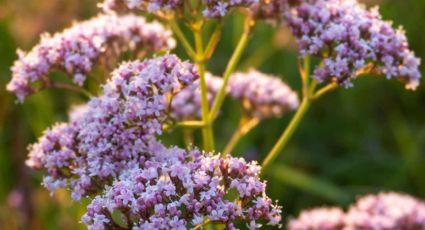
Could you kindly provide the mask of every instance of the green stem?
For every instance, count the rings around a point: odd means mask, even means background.
[[[317,84],[317,81],[312,80],[311,85],[309,80],[310,74],[310,59],[307,55],[303,60],[303,65],[299,64],[299,71],[301,76],[302,84],[303,99],[301,104],[296,113],[284,131],[281,136],[272,149],[268,154],[265,159],[262,165],[262,174],[264,174],[271,163],[275,160],[282,150],[286,145],[298,126],[311,104],[310,95],[313,95]]]
[[[191,45],[182,31],[179,26],[177,22],[176,22],[172,19],[171,19],[167,21],[175,35],[177,36],[177,38],[181,43],[189,56],[190,57],[193,59],[197,58],[196,57],[196,54]]]
[[[166,131],[164,132],[177,128],[193,129],[200,128],[204,127],[204,122],[202,121],[184,121],[180,122],[171,124],[165,124],[163,127],[163,131]]]
[[[231,153],[234,148],[238,143],[242,137],[249,133],[254,127],[256,127],[259,122],[259,119],[255,118],[251,118],[251,119],[245,122],[242,121],[244,120],[243,117],[240,123],[240,124],[233,134],[227,145],[222,153],[224,156]]]
[[[183,136],[185,145],[187,149],[189,149],[193,143],[194,142],[193,139],[193,130],[188,129],[184,129],[183,132]]]
[[[192,29],[194,33],[196,52],[196,61],[198,65],[198,68],[200,76],[201,101],[202,118],[204,126],[203,127],[202,132],[204,147],[205,151],[213,151],[215,147],[214,146],[214,139],[212,127],[209,120],[209,108],[207,94],[207,88],[205,76],[205,58],[203,45],[202,34],[202,24],[201,22],[195,25],[194,25]]]
[[[214,31],[205,49],[205,53],[204,57],[207,61],[211,57],[214,52],[217,45],[220,39],[221,35],[221,31],[222,27],[221,24],[217,24],[215,27]]]
[[[210,221],[212,220],[208,219],[207,220],[203,222],[204,223],[198,225],[193,228],[193,230],[199,230],[207,226],[212,222]]]
[[[49,87],[57,89],[64,89],[69,90],[74,92],[79,93],[83,95],[88,98],[91,98],[93,95],[88,91],[81,87],[75,86],[70,84],[54,82],[51,82],[49,86]]]
[[[301,75],[302,82],[303,96],[306,97],[309,93],[309,79],[310,61],[310,57],[307,55],[303,60],[303,65],[300,64],[299,71]]]
[[[231,153],[231,152],[237,144],[242,137],[243,135],[239,127],[238,127],[233,134],[226,146],[222,153],[222,156],[226,156],[226,155]]]
[[[212,122],[216,117],[222,105],[226,95],[226,90],[229,79],[231,75],[235,69],[247,44],[250,33],[252,26],[251,24],[252,22],[250,18],[247,18],[247,23],[246,21],[245,29],[231,58],[229,62],[223,75],[223,83],[214,101],[210,114],[209,118]]]
[[[315,93],[314,91],[318,82],[313,81],[310,86],[306,85],[309,90],[309,94],[303,98],[302,102],[299,108],[287,127],[277,142],[272,149],[268,154],[262,165],[262,174],[263,176],[270,165],[277,157],[293,135],[300,122],[305,115],[312,103],[313,102],[318,99],[322,96],[338,87],[336,83],[331,83],[319,90]]]
[[[202,128],[204,126],[204,122],[202,121],[183,121],[176,124],[177,127],[190,128]]]
[[[337,88],[338,86],[339,85],[335,82],[333,82],[329,84],[320,89],[313,95],[311,99],[314,100],[316,100],[325,94]]]
[[[306,113],[309,108],[311,104],[311,102],[308,97],[305,97],[302,101],[302,102],[299,108],[287,127],[279,139],[267,156],[262,164],[262,175],[265,175],[264,174],[270,165],[277,157],[293,135],[300,122]]]

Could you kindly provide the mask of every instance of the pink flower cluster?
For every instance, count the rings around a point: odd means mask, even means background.
[[[118,69],[113,72],[112,77],[103,87],[103,94],[90,100],[88,105],[72,113],[70,122],[65,124],[59,124],[46,131],[36,144],[30,146],[30,153],[27,163],[30,167],[47,170],[48,175],[44,179],[44,185],[51,191],[71,185],[73,198],[77,200],[86,195],[96,192],[118,175],[123,170],[143,162],[145,158],[149,158],[156,143],[154,135],[161,133],[168,107],[163,104],[165,95],[175,93],[195,81],[198,77],[193,65],[179,60],[176,56],[166,54],[166,56],[141,62],[137,61],[122,64]]]
[[[204,0],[204,4],[207,6],[203,12],[204,16],[214,18],[223,17],[227,15],[229,11],[233,8],[240,7],[248,7],[248,8],[254,5],[259,4],[260,0]]]
[[[125,63],[112,73],[112,77],[103,87],[103,93],[98,97],[92,98],[87,105],[76,107],[70,114],[70,122],[59,124],[46,131],[36,144],[30,146],[30,155],[27,163],[30,167],[47,171],[43,184],[52,192],[59,188],[71,188],[73,199],[78,200],[85,196],[100,194],[94,198],[83,218],[83,222],[91,229],[109,229],[118,228],[124,223],[128,228],[139,229],[181,229],[202,224],[208,219],[213,222],[225,224],[228,229],[235,229],[234,222],[242,220],[248,222],[250,228],[256,228],[265,223],[277,227],[281,219],[281,210],[265,194],[265,183],[259,179],[259,166],[255,163],[247,163],[243,160],[227,156],[223,158],[219,155],[202,154],[197,150],[187,151],[176,147],[166,148],[157,140],[156,135],[162,133],[162,125],[167,118],[169,105],[164,104],[165,98],[175,94],[192,83],[199,77],[191,64],[180,61],[175,55],[166,56],[141,62],[137,61]],[[118,222],[112,217],[118,212],[123,220]]]
[[[295,110],[299,104],[297,93],[295,92],[279,78],[274,76],[270,76],[254,70],[244,73],[235,73],[230,77],[226,92],[231,97],[239,101],[247,114],[250,116],[262,119],[274,117],[280,117],[289,111]],[[174,119],[178,121],[184,120],[199,119],[201,116],[201,103],[199,81],[196,81],[194,84],[186,88],[174,96],[172,102],[172,110],[171,114]],[[207,74],[206,79],[208,94],[208,100],[211,105],[222,84],[222,78],[217,77]]]
[[[133,11],[140,10],[145,12],[156,13],[163,12],[176,11],[183,10],[184,2],[183,0],[105,0],[100,5],[104,12],[108,12],[109,13],[117,11]]]
[[[345,220],[347,226],[351,226],[352,229],[425,229],[425,203],[417,199],[407,195],[395,193],[382,193],[377,195],[370,195],[360,198],[355,205],[351,206],[346,215]]]
[[[100,6],[104,11],[109,13],[113,12],[140,11],[158,14],[170,13],[170,12],[178,14],[183,12],[186,4],[190,4],[190,8],[197,6],[202,8],[203,16],[207,18],[220,18],[226,16],[232,9],[240,7],[248,9],[251,8],[257,11],[261,8],[263,4],[262,0],[200,0],[199,3],[192,5],[192,3],[181,0],[105,0]],[[280,0],[275,4],[264,3],[264,14],[269,16],[276,11],[275,7],[280,7],[281,3]],[[285,4],[288,0],[282,0]]]
[[[7,86],[7,90],[15,93],[21,103],[28,95],[47,87],[51,87],[53,83],[48,76],[49,72],[54,69],[66,72],[73,82],[82,87],[88,74],[92,69],[95,63],[99,62],[103,57],[105,62],[113,58],[119,58],[120,54],[129,51],[136,53],[140,51],[147,52],[153,52],[172,49],[175,45],[171,32],[167,30],[160,24],[156,22],[146,22],[144,18],[131,15],[122,16],[110,15],[100,15],[85,22],[77,23],[70,28],[53,35],[46,34],[41,37],[41,41],[29,52],[18,51],[19,59],[15,61],[12,70],[13,77]]]
[[[288,224],[288,230],[308,230],[312,229],[317,230],[338,230],[343,228],[344,224],[344,211],[339,208],[328,208],[322,207],[324,208],[317,208],[309,210],[304,211],[295,219],[290,220]]]
[[[374,195],[369,195],[362,197],[353,205],[349,209],[345,214],[340,208],[322,208],[303,211],[297,219],[292,219],[288,224],[288,230],[306,230],[310,229],[325,230],[338,230],[342,229],[347,230],[355,229],[364,230],[372,230],[377,229],[384,230],[403,229],[408,230],[425,229],[425,203],[408,195],[392,192],[387,193],[381,193]]]
[[[291,90],[292,89],[280,79],[276,77],[267,75],[254,70],[251,70],[245,73],[234,73],[229,80],[229,94],[234,98],[240,100],[245,111],[251,116],[256,117],[261,119],[273,117],[279,117],[289,111],[294,110],[298,107],[299,102],[297,93]]]
[[[187,87],[175,95],[172,100],[171,106],[171,116],[177,121],[200,119],[202,114],[201,113],[201,104],[200,83],[198,79],[191,85]],[[223,82],[222,78],[211,75],[212,74],[206,73],[205,77],[207,88],[207,98],[210,106],[211,106],[216,95],[221,87]]]
[[[357,77],[359,72],[372,65],[374,71],[384,74],[388,78],[394,77],[405,83],[407,89],[417,89],[421,75],[418,69],[420,61],[409,48],[405,33],[402,29],[393,29],[391,23],[382,20],[377,8],[368,10],[356,0],[319,0],[315,1],[308,1],[286,13],[287,20],[292,31],[297,40],[301,55],[311,55],[321,57],[322,65],[318,66],[314,73],[316,79],[320,82],[333,80],[346,87],[352,86],[351,80]]]
[[[157,161],[147,160],[144,168],[135,167],[124,172],[103,194],[96,197],[88,207],[88,211],[83,217],[83,222],[91,229],[114,229],[118,224],[110,217],[115,213],[121,213],[121,226],[134,229],[187,229],[201,225],[207,220],[217,223],[225,224],[226,229],[236,229],[234,222],[239,221],[246,221],[251,229],[255,229],[263,223],[274,226],[279,226],[281,209],[272,202],[265,194],[265,183],[258,178],[260,167],[255,163],[246,163],[245,160],[227,156],[222,158],[218,155],[211,155],[195,150],[188,151],[177,148],[158,147],[154,153]]]
[[[275,24],[283,24],[283,22],[285,18],[285,13],[289,11],[291,8],[296,6],[300,4],[306,0],[259,0],[261,1],[257,4],[253,4],[250,9],[252,12],[254,17],[260,19],[262,19],[271,22]]]

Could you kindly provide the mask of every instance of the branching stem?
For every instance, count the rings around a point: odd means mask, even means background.
[[[193,230],[199,230],[208,225],[212,222],[210,221],[212,220],[208,219],[206,220],[201,224],[198,225],[193,228]]]
[[[230,59],[225,71],[223,75],[223,84],[218,93],[214,101],[209,117],[211,121],[215,120],[222,105],[226,95],[227,85],[231,75],[235,69],[237,65],[248,42],[250,33],[252,28],[254,24],[253,20],[247,16],[245,24],[245,28],[243,33],[239,41],[235,50]]]
[[[288,125],[280,137],[266,157],[262,164],[262,175],[264,175],[269,168],[271,164],[278,156],[284,148],[292,136],[314,100],[316,100],[325,94],[337,88],[337,83],[332,83],[320,89],[316,93],[317,81],[314,80],[310,82],[310,64],[305,62],[311,62],[307,56],[304,60],[304,64],[302,68],[300,68],[300,72],[303,85],[303,98],[300,106]]]
[[[174,19],[169,19],[171,20],[167,20],[168,24],[169,24],[171,29],[176,36],[179,41],[180,41],[186,52],[189,56],[190,58],[195,59],[196,55],[195,51],[194,50],[189,42],[183,32],[180,28],[178,24]]]

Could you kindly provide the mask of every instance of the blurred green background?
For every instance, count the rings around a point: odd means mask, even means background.
[[[315,206],[328,205],[346,206],[361,194],[392,190],[404,192],[425,199],[425,97],[423,85],[415,92],[405,91],[403,85],[396,81],[388,81],[382,77],[368,77],[357,80],[354,88],[348,90],[338,89],[315,103],[288,146],[280,156],[267,178],[269,195],[274,199],[278,199],[283,208],[285,218],[298,214],[299,210]],[[28,144],[33,143],[42,131],[56,122],[66,120],[66,113],[71,105],[82,103],[83,98],[68,92],[52,90],[34,95],[23,104],[16,104],[14,96],[5,91],[5,86],[11,77],[9,69],[16,57],[15,51],[17,47],[28,50],[38,42],[39,36],[43,31],[54,32],[67,27],[75,20],[86,19],[97,14],[96,0],[0,0],[0,229],[85,229],[78,221],[84,212],[84,203],[72,203],[66,191],[61,191],[52,196],[40,185],[42,173],[32,171],[24,165]],[[300,83],[297,68],[296,46],[287,29],[277,29],[261,22],[256,28],[238,69],[258,68],[265,72],[279,75],[294,88],[299,89]],[[362,1],[370,5],[379,4],[384,18],[393,20],[395,25],[404,25],[412,48],[420,58],[425,56],[425,38],[422,25],[425,20],[425,1],[421,0]],[[241,141],[234,152],[245,153],[245,157],[261,161],[287,124],[292,114],[288,114],[284,118],[265,121]],[[221,74],[242,30],[242,19],[235,16],[227,19],[223,36],[216,53],[207,67],[215,74]],[[240,112],[235,102],[226,101],[221,117],[215,127],[218,149],[222,149],[238,122]],[[180,144],[179,132],[164,136],[166,143]],[[176,51],[181,57],[185,57],[180,46]]]

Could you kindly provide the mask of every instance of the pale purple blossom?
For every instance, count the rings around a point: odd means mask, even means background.
[[[259,4],[260,0],[205,0],[203,1],[206,6],[203,12],[204,17],[218,18],[226,16],[232,9],[239,7],[243,7],[247,8],[251,7],[256,4]]]
[[[55,83],[48,77],[49,71],[56,70],[64,71],[75,84],[82,86],[86,79],[88,74],[93,68],[96,63],[102,62],[106,65],[110,65],[111,59],[117,59],[123,53],[129,51],[134,53],[143,52],[154,52],[172,49],[175,45],[171,32],[167,30],[160,24],[156,22],[146,22],[144,18],[132,15],[121,16],[111,15],[100,15],[87,21],[76,23],[71,27],[59,33],[51,35],[45,34],[41,37],[41,41],[28,53],[18,50],[19,59],[16,60],[12,68],[12,79],[7,86],[7,90],[15,93],[21,103],[28,95],[51,86]]]
[[[89,105],[87,104],[82,104],[78,105],[73,105],[68,113],[68,117],[71,122],[74,121],[76,121],[82,119],[82,118],[89,108]]]
[[[309,210],[302,211],[296,219],[291,219],[288,224],[287,228],[290,230],[339,230],[343,229],[344,225],[344,211],[339,208],[328,208],[322,207],[324,208],[317,208]]]
[[[323,63],[316,68],[314,72],[315,79],[320,82],[329,81],[334,81],[346,87],[352,86],[351,80],[357,77],[359,73],[373,71],[384,75],[388,78],[395,78],[405,83],[406,88],[414,90],[418,87],[421,75],[418,69],[420,61],[409,48],[407,39],[402,28],[392,29],[392,23],[383,20],[376,7],[369,10],[356,0],[318,0],[316,1],[308,1],[292,9],[286,13],[289,26],[297,40],[301,56],[310,55],[321,57]]]
[[[228,155],[222,158],[218,155],[213,155],[195,150],[188,151],[175,147],[169,148],[163,147],[154,153],[158,157],[153,160],[146,160],[144,169],[137,167],[124,171],[103,194],[96,197],[88,207],[88,212],[83,216],[83,221],[90,229],[94,229],[95,219],[97,215],[110,216],[114,211],[118,211],[125,216],[123,220],[129,228],[138,229],[188,229],[202,223],[206,218],[216,223],[224,223],[227,229],[236,229],[232,222],[239,221],[247,221],[254,230],[264,224],[279,226],[281,219],[281,209],[267,197],[265,192],[266,184],[259,179],[259,166],[254,162],[249,164],[241,158],[234,158]],[[108,229],[114,226],[114,220],[109,218],[109,222],[104,222],[104,228]],[[226,197],[235,188],[243,188],[243,190],[236,189],[236,194],[230,197]],[[156,172],[155,177],[151,177],[151,170]],[[198,177],[205,178],[198,181]]]
[[[239,101],[249,116],[253,116],[261,119],[273,117],[279,117],[288,112],[297,108],[299,103],[297,94],[293,91],[277,77],[267,75],[254,70],[244,73],[236,73],[231,76],[225,93],[230,95],[230,97]],[[177,121],[197,119],[201,119],[201,101],[199,80],[174,96],[172,100],[171,115]],[[222,78],[213,76],[210,74],[206,74],[207,97],[210,107],[223,83]]]
[[[245,73],[235,73],[230,77],[229,84],[229,92],[230,96],[241,101],[241,103],[245,111],[251,116],[259,118],[280,117],[285,113],[296,109],[299,104],[298,95],[287,85],[283,82],[280,78],[264,74],[255,70],[251,70]]]
[[[352,230],[356,229],[361,230],[388,230],[399,229],[408,230],[425,229],[425,203],[418,199],[405,194],[393,192],[388,192],[363,196],[345,212],[339,208],[318,208],[304,211],[295,219],[291,219],[287,226],[289,230],[308,230],[312,229],[319,230]]]
[[[178,93],[172,98],[171,109],[171,116],[177,121],[187,120],[200,119],[202,115],[201,112],[201,104],[200,81],[198,80],[191,85],[187,87]],[[214,76],[208,73],[205,76],[207,88],[207,97],[209,106],[211,106],[214,100],[216,95],[222,86],[223,82],[222,78]]]
[[[186,4],[192,4],[192,3],[188,1],[178,0],[105,0],[100,5],[104,12],[112,13],[115,12],[140,11],[152,13],[161,15],[169,13],[176,15],[183,15],[185,8],[191,9],[195,7],[192,5],[190,7]],[[220,18],[226,16],[233,9],[240,7],[245,8],[249,8],[254,6],[260,4],[260,0],[199,0],[200,5],[195,5],[201,8],[203,16],[207,18]]]
[[[70,122],[56,125],[52,128],[47,130],[37,143],[29,147],[30,153],[27,163],[30,167],[47,170],[47,175],[44,180],[45,187],[52,191],[70,184],[73,198],[77,200],[84,196],[102,189],[104,185],[118,176],[122,170],[135,165],[143,164],[145,160],[151,158],[151,153],[155,153],[159,145],[154,136],[162,132],[162,125],[167,117],[168,106],[163,104],[165,94],[174,94],[198,78],[193,65],[181,61],[173,54],[141,62],[137,61],[124,63],[112,73],[112,77],[103,87],[103,93],[98,97],[91,98],[86,107],[77,112],[72,112]]]
[[[251,5],[250,9],[252,13],[254,18],[258,19],[265,20],[274,24],[279,24],[283,25],[286,13],[292,8],[307,0],[261,0],[256,4]]]
[[[368,230],[381,229],[385,230],[396,229],[404,229],[408,230],[421,229],[425,229],[425,203],[415,198],[408,195],[392,192],[387,193],[382,193],[375,195],[369,195],[362,197],[353,205],[350,208],[346,215],[345,219],[346,225],[348,229],[361,229]]]
[[[121,12],[132,11],[140,11],[159,14],[161,13],[176,12],[182,12],[184,9],[185,0],[104,0],[100,5],[103,11],[109,13],[113,13],[117,11]]]

